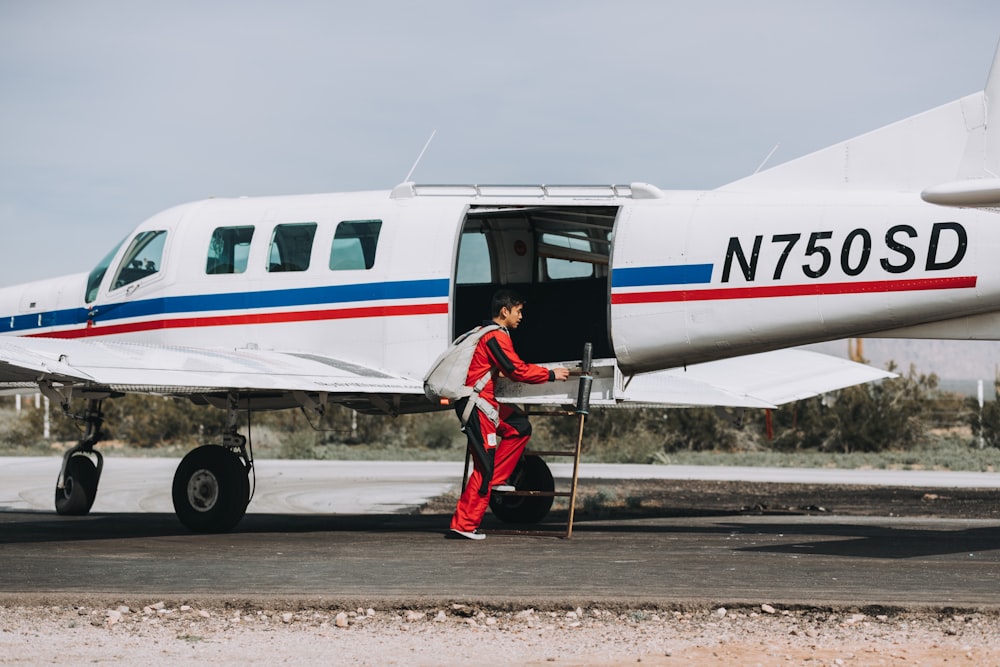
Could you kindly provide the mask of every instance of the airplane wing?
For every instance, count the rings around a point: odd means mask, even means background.
[[[692,406],[723,406],[753,408],[772,408],[785,403],[811,397],[853,385],[896,376],[896,374],[828,355],[801,349],[786,349],[625,377],[610,360],[598,360],[594,362],[591,405],[602,406],[649,404],[679,407]],[[501,401],[537,404],[574,404],[576,400],[577,382],[528,385],[505,382],[497,389]]]
[[[423,396],[422,381],[394,375],[339,359],[319,355],[247,349],[224,350],[171,347],[108,341],[81,341],[38,338],[0,337],[0,388],[9,392],[37,387],[37,383],[45,381],[87,389],[117,392],[194,396],[233,392],[264,393],[269,392],[282,393],[299,392],[341,395],[364,395]]]
[[[432,408],[424,399],[422,381],[390,374],[333,357],[250,349],[229,350],[170,347],[110,341],[81,341],[38,338],[0,337],[0,392],[37,391],[38,382],[49,382],[82,390],[202,397],[224,395],[230,392],[260,396],[272,393],[280,404],[280,396],[297,392],[326,394],[357,409],[390,412]],[[816,352],[798,349],[787,349],[625,377],[611,359],[594,360],[591,405],[612,407],[627,404],[650,404],[681,407],[699,405],[768,408],[852,385],[895,376],[888,372]],[[502,381],[497,389],[500,401],[536,404],[573,404],[577,397],[577,381],[531,385]]]

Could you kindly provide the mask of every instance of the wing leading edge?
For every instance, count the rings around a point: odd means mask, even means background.
[[[73,386],[74,390],[190,396],[237,392],[251,394],[304,392],[310,394],[357,396],[368,395],[423,396],[422,383],[410,378],[388,374],[375,369],[325,356],[247,349],[226,350],[164,347],[132,343],[9,337],[0,339],[0,388],[9,392],[32,388],[44,382]]]

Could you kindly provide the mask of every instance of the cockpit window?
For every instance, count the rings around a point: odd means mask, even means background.
[[[316,223],[294,223],[275,226],[271,242],[268,264],[268,272],[276,272],[305,271],[309,268],[313,241],[317,227]]]
[[[377,244],[382,222],[378,220],[362,220],[360,221],[344,221],[339,223],[336,229],[331,251],[329,268],[333,270],[362,270],[371,269],[374,264]]]
[[[112,260],[125,240],[123,239],[117,243],[95,267],[88,276],[87,287],[85,297],[85,303],[91,303],[96,299],[102,281]]]
[[[117,289],[159,272],[167,234],[165,230],[140,232],[131,242],[124,256],[112,283],[112,289]]]
[[[214,230],[209,246],[206,267],[206,274],[223,274],[244,273],[247,267],[250,245],[254,231],[254,226],[238,226],[234,227],[221,227]]]

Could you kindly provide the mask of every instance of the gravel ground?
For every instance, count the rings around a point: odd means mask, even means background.
[[[433,609],[369,609],[217,607],[207,608],[157,602],[145,607],[27,606],[12,604],[0,607],[0,664],[166,663],[204,661],[214,664],[260,664],[439,665],[478,663],[501,665],[787,665],[1000,665],[1000,615],[984,612],[948,613],[914,613],[889,610],[835,611],[776,609],[767,604],[752,608],[684,610],[644,609],[503,610],[456,605]]]

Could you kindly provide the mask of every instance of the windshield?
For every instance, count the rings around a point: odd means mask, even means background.
[[[163,230],[141,232],[134,238],[123,258],[113,282],[112,289],[117,289],[153,274],[159,272],[167,232]]]
[[[85,303],[92,303],[96,298],[103,278],[112,260],[125,240],[124,238],[115,245],[90,273],[88,277],[85,299]]]

